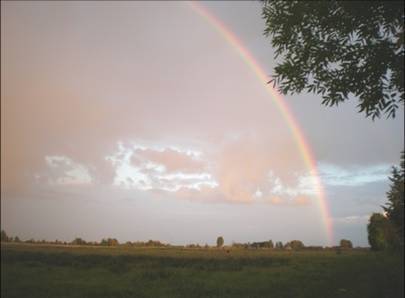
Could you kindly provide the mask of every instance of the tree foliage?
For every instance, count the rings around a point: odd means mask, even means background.
[[[393,167],[391,177],[389,178],[391,182],[390,189],[387,193],[388,201],[386,205],[383,208],[389,221],[391,222],[394,227],[399,239],[401,246],[405,245],[404,244],[404,200],[405,192],[404,188],[405,184],[405,153],[402,151],[400,167],[401,168]]]
[[[71,243],[71,244],[76,245],[86,245],[87,243],[86,241],[79,237],[75,238]]]
[[[340,247],[342,248],[349,249],[353,248],[352,242],[349,240],[345,239],[341,239],[340,242]]]
[[[217,243],[217,247],[222,247],[224,243],[224,240],[222,236],[220,236],[217,238],[216,245]]]
[[[7,234],[4,230],[1,230],[1,242],[6,242],[10,241],[10,239]]]
[[[119,244],[118,240],[114,238],[109,238],[105,239],[103,238],[100,243],[100,245],[107,246],[118,246]]]
[[[274,245],[272,240],[270,239],[268,242],[267,247],[270,248],[274,248]]]
[[[274,246],[273,241],[271,240],[267,241],[259,242],[254,242],[250,244],[246,245],[249,247],[256,248],[273,248]]]
[[[381,250],[394,249],[397,247],[398,241],[397,235],[393,226],[389,220],[383,214],[377,213],[373,213],[370,218],[369,223],[367,227],[368,231],[368,240],[372,250]]]
[[[363,112],[374,119],[384,113],[393,118],[399,105],[404,103],[404,34],[403,29],[404,5],[403,1],[291,1],[265,0],[262,14],[266,24],[264,34],[270,38],[275,51],[275,56],[282,60],[275,68],[272,82],[277,85],[281,93],[298,93],[305,91],[321,94],[325,106],[337,105],[353,96],[357,97],[359,112]]]
[[[302,241],[298,240],[293,240],[289,242],[284,246],[287,247],[291,247],[291,249],[296,250],[297,250],[301,249],[305,247]]]

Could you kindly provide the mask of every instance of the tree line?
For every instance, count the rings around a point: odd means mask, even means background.
[[[36,240],[34,239],[22,240],[17,236],[13,237],[8,235],[4,230],[1,230],[1,242],[23,243],[34,244],[39,244],[62,245],[79,245],[86,246],[84,245],[93,246],[120,246],[143,247],[166,247],[171,245],[169,244],[163,243],[159,241],[153,240],[149,240],[145,242],[141,241],[133,241],[135,242],[128,241],[121,243],[115,238],[104,238],[100,241],[87,241],[79,237],[77,237],[71,241],[64,241],[56,240],[52,241],[46,240]]]
[[[340,248],[349,249],[353,248],[352,242],[346,239],[342,239],[339,246],[330,247],[314,246],[305,246],[303,242],[299,240],[293,240],[283,244],[281,241],[274,242],[272,240],[257,242],[240,243],[234,242],[229,246],[224,246],[224,240],[222,236],[217,237],[216,246],[211,246],[207,244],[203,245],[197,244],[177,245],[173,245],[155,240],[149,240],[145,242],[141,241],[128,241],[121,243],[116,238],[104,238],[100,241],[87,241],[79,237],[77,237],[70,242],[57,240],[52,241],[31,239],[22,241],[18,236],[9,236],[3,229],[1,232],[1,242],[3,242],[37,244],[60,245],[100,246],[116,246],[139,247],[162,247],[185,248],[205,248],[205,249],[214,247],[219,248],[225,247],[239,249],[267,249],[290,250],[310,250],[333,249]]]
[[[328,247],[318,246],[305,246],[303,242],[299,240],[294,240],[284,243],[280,241],[275,242],[274,244],[272,240],[258,242],[238,243],[234,242],[231,246],[232,248],[255,249],[266,249],[289,250],[313,250],[332,249],[336,249],[340,248],[347,249],[353,249],[352,241],[345,239],[341,239],[339,245],[339,246]]]

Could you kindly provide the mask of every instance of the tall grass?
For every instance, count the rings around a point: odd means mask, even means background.
[[[120,247],[116,248],[62,247],[27,245],[5,245],[1,251],[1,297],[315,297],[403,297],[403,263],[399,256],[365,251],[345,251],[338,255],[333,251],[323,251],[289,252],[266,250],[177,249],[131,248]]]

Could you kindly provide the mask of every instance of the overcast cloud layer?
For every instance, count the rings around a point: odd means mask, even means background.
[[[308,244],[326,244],[326,235],[319,211],[316,185],[285,122],[260,82],[228,43],[184,2],[152,3],[135,2],[13,3],[2,3],[1,178],[1,225],[7,232],[24,238],[71,239],[76,235],[92,241],[105,237],[117,237],[120,241],[157,239],[174,243],[211,243],[222,234],[227,242],[300,239]],[[397,163],[403,142],[402,112],[399,119],[372,122],[355,112],[355,103],[347,103],[336,109],[321,107],[319,98],[311,95],[300,95],[286,99],[302,128],[314,152],[329,204],[336,242],[341,238],[351,238],[356,245],[367,245],[365,225],[370,214],[379,210],[388,187],[387,177],[393,164]],[[263,22],[260,18],[260,3],[206,3],[207,7],[235,32],[270,74],[273,63],[269,40],[262,38]]]

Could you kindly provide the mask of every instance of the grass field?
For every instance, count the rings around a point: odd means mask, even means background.
[[[229,251],[218,249],[136,248],[114,247],[64,247],[18,244],[3,244],[1,248],[1,297],[186,297],[323,297],[348,297],[359,298],[363,297],[390,298],[403,297],[403,260],[399,256],[365,251],[343,251],[340,255],[333,251],[287,251],[234,249]]]

